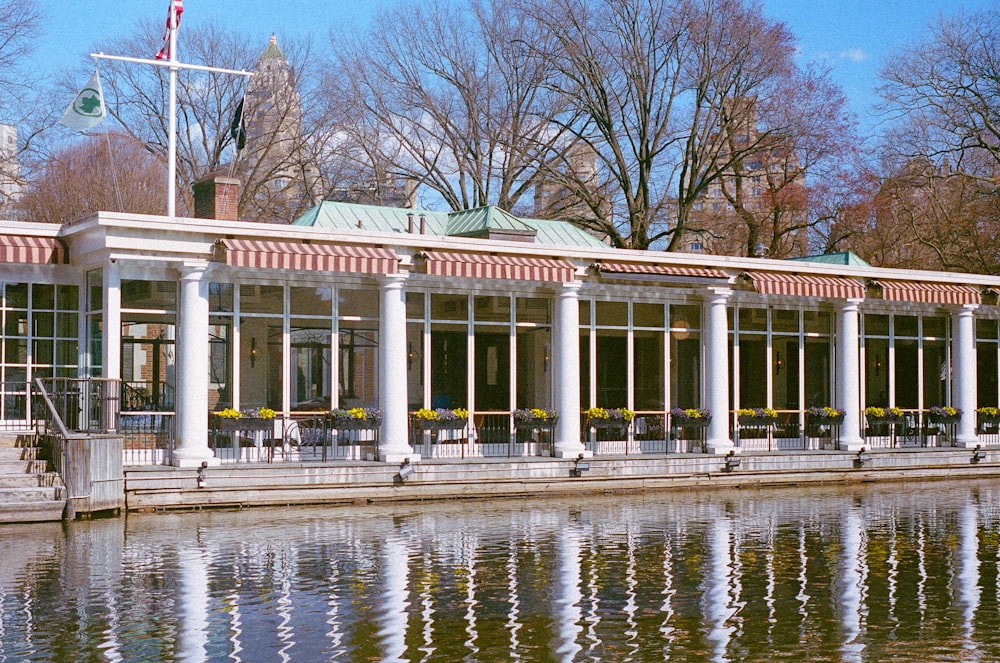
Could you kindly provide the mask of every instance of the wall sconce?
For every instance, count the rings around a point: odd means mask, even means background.
[[[882,367],[883,362],[881,354],[877,353],[875,359],[875,374],[876,376],[880,375]]]
[[[547,373],[549,368],[549,364],[550,358],[548,345],[544,345],[543,364],[543,372]]]
[[[412,370],[414,361],[416,357],[416,353],[414,349],[413,342],[409,342],[408,348],[407,359],[407,371]]]
[[[251,341],[249,357],[250,355],[250,363],[251,367],[254,367],[256,362],[258,353],[257,349],[256,338],[252,336]]]
[[[780,375],[781,369],[783,365],[783,362],[780,351],[776,351],[776,367],[775,371],[776,375]]]

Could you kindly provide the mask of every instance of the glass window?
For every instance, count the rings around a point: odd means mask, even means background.
[[[741,332],[750,331],[766,331],[766,318],[767,310],[758,308],[741,308],[739,311],[739,328]]]
[[[546,298],[521,297],[516,298],[516,321],[519,323],[551,324],[551,313],[550,300]],[[589,325],[589,319],[580,318],[581,324],[585,325]]]
[[[509,328],[484,326],[476,329],[474,341],[475,349],[475,399],[476,409],[482,411],[506,411],[510,409],[510,345]]]
[[[799,312],[796,310],[788,310],[772,309],[772,331],[777,332],[798,333],[799,329]]]
[[[424,293],[416,292],[406,292],[406,315],[408,319],[415,319],[424,320],[424,315],[425,297]]]
[[[977,407],[997,407],[1000,403],[998,403],[998,355],[998,348],[997,343],[981,342],[977,344]]]
[[[352,316],[375,319],[379,318],[379,304],[380,300],[378,290],[356,290],[338,289],[338,312],[340,316]]]
[[[55,307],[55,286],[50,284],[44,284],[34,283],[32,290],[32,308],[35,310],[43,309],[52,311]],[[74,309],[77,307],[74,305]]]
[[[663,328],[664,322],[664,308],[662,304],[633,303],[633,327],[640,327],[655,328],[659,329]]]
[[[87,287],[88,291],[87,298],[87,311],[98,311],[102,309],[103,305],[103,274],[101,269],[96,269],[87,272]]]
[[[661,411],[665,409],[664,394],[664,337],[662,332],[648,331],[635,331],[633,343],[634,375],[634,405],[637,410],[648,410]]]
[[[948,318],[944,317],[923,317],[923,336],[927,337],[946,338],[948,327]]]
[[[598,301],[596,304],[596,324],[600,326],[627,326],[628,320],[628,302],[614,302]]]
[[[915,316],[908,316],[896,315],[894,318],[894,336],[918,337],[918,318]]]
[[[329,410],[331,406],[332,382],[331,378],[332,334],[330,320],[306,319],[292,319],[290,331],[290,406],[292,410],[307,411]],[[330,305],[329,298],[326,305]]]
[[[810,334],[819,334],[828,335],[831,331],[831,314],[827,311],[802,311],[804,332]]]
[[[866,314],[864,317],[864,331],[865,335],[888,335],[889,319],[888,315],[874,314]]]
[[[332,289],[326,287],[314,288],[292,287],[290,293],[290,307],[292,315],[332,316]]]
[[[628,363],[627,342],[627,330],[607,329],[598,329],[596,345],[597,349],[596,366],[597,390],[597,405],[601,407],[610,407],[615,408],[627,406],[627,367]]]
[[[177,284],[171,281],[133,280],[122,280],[121,287],[121,308],[128,309],[165,310],[172,311],[176,310],[176,300]]]
[[[545,408],[551,407],[551,392],[550,388],[551,368],[551,332],[549,328],[533,327],[519,327],[517,331],[517,385],[516,400],[518,408],[540,407]]]
[[[341,326],[339,340],[339,382],[340,398],[339,407],[345,408],[362,407],[378,407],[378,331],[369,327],[369,322],[353,322]]]
[[[906,409],[919,409],[918,341],[914,339],[896,339],[894,347],[894,354],[895,368],[894,372],[895,386],[895,406]],[[927,357],[925,352],[925,363]]]
[[[66,311],[77,311],[79,306],[79,290],[77,286],[73,285],[59,285],[57,288],[57,305],[59,310]]]
[[[501,296],[474,296],[474,320],[477,322],[510,322],[510,298]]]
[[[284,309],[283,302],[284,290],[283,286],[259,285],[240,285],[240,309],[242,313],[259,313],[282,314]]]
[[[209,297],[210,311],[219,313],[228,312],[233,312],[234,308],[234,285],[225,283],[210,283],[209,288]]]
[[[799,354],[798,350],[799,340],[798,336],[782,336],[773,339],[772,354],[772,386],[773,390],[772,401],[773,407],[780,410],[799,410]]]
[[[581,325],[590,327],[591,322],[591,304],[590,300],[581,300],[580,303],[579,317]]]
[[[701,367],[700,350],[700,335],[697,331],[693,332],[684,331],[680,333],[671,332],[670,343],[671,368],[670,381],[671,407],[692,408],[701,407],[700,372]]]
[[[976,319],[976,336],[980,339],[998,339],[998,328],[996,320],[992,320]],[[926,328],[926,320],[925,322],[925,330]]]
[[[437,294],[432,294],[431,299],[431,318],[437,320],[448,320],[463,321],[468,319],[468,301],[466,295]]]
[[[945,405],[947,396],[947,386],[949,374],[947,350],[945,341],[925,341],[923,347],[923,356],[924,378],[923,385],[924,407],[927,408],[938,405]]]
[[[700,319],[701,313],[701,307],[696,305],[670,305],[670,329],[679,331],[700,329],[701,323]]]
[[[887,359],[888,355],[888,340],[881,338],[865,338],[865,367],[866,371],[865,406],[889,407],[888,396],[889,379]]]
[[[446,408],[467,407],[468,361],[468,329],[463,325],[437,323],[432,326],[431,337],[431,408]]]

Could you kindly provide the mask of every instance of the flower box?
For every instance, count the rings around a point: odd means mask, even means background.
[[[939,415],[929,414],[928,417],[930,423],[939,424],[955,424],[959,422],[961,418],[961,415]]]
[[[380,425],[380,421],[364,419],[359,419],[351,417],[345,418],[336,417],[331,419],[331,428],[337,430],[366,430],[377,429]]]
[[[741,426],[754,427],[765,427],[775,425],[778,421],[778,417],[765,416],[743,415],[738,415],[738,422]]]
[[[614,429],[625,429],[629,424],[629,422],[623,419],[588,419],[588,427],[607,430]]]
[[[711,422],[711,416],[706,417],[693,418],[687,417],[688,418],[671,417],[671,425],[675,428],[705,428],[709,426]]]
[[[419,429],[427,431],[440,430],[460,430],[466,427],[468,422],[467,418],[457,418],[459,419],[439,420],[416,419],[416,425]]]
[[[515,428],[520,431],[523,430],[533,430],[537,429],[546,430],[551,430],[555,428],[559,418],[557,414],[556,416],[543,419],[541,418],[515,419]]]
[[[833,416],[823,416],[807,415],[806,421],[808,426],[821,426],[825,425],[830,426],[838,426],[843,424],[846,415],[844,414]]]
[[[262,432],[273,431],[273,419],[269,418],[252,417],[226,418],[218,417],[216,424],[216,429],[223,432]]]

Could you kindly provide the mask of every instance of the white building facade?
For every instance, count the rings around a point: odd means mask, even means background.
[[[413,413],[423,408],[468,409],[471,424],[463,434],[463,455],[488,455],[491,443],[526,454],[512,412],[522,408],[557,410],[560,421],[548,438],[544,454],[571,459],[594,454],[698,453],[945,444],[964,447],[1000,441],[978,408],[1000,406],[1000,317],[998,277],[882,269],[814,262],[719,257],[611,249],[565,223],[519,219],[494,208],[449,214],[324,203],[291,226],[101,213],[63,227],[6,221],[0,228],[0,340],[1,426],[31,423],[34,379],[104,377],[122,381],[122,410],[138,397],[148,409],[173,417],[173,454],[159,461],[187,467],[220,462],[210,434],[210,412],[271,407],[282,421],[333,408],[372,407],[382,413],[377,457],[385,462],[415,461],[430,451],[413,434]],[[617,435],[594,428],[585,411],[592,407],[635,411],[633,423]],[[740,409],[769,408],[777,414],[764,430],[741,425]],[[674,409],[707,409],[711,423],[697,431],[681,425]],[[948,429],[930,426],[930,409],[948,406],[962,411]],[[844,411],[832,427],[817,427],[808,409],[826,406]],[[870,408],[899,408],[904,418],[889,428],[878,422]]]

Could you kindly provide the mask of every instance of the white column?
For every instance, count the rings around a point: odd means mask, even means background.
[[[407,389],[406,379],[407,371],[405,284],[409,274],[392,274],[382,277],[380,330],[379,328],[379,403],[383,417],[380,431],[379,450],[379,461],[398,464],[408,458],[412,462],[420,461],[420,457],[409,444],[408,433]]]
[[[734,445],[729,433],[729,344],[727,314],[727,305],[733,290],[726,288],[710,288],[705,303],[705,389],[706,407],[710,410],[712,418],[707,430],[706,449],[709,454],[724,455],[735,449]]]
[[[840,310],[836,341],[837,368],[836,373],[836,388],[837,406],[845,411],[845,417],[840,429],[839,450],[858,451],[865,445],[861,433],[861,409],[859,353],[859,306],[862,300],[858,299],[847,299]]]
[[[103,285],[102,304],[103,318],[102,369],[104,378],[121,379],[121,285],[119,264],[116,260],[112,260],[103,267]]]
[[[559,416],[554,439],[554,456],[560,458],[590,457],[592,453],[586,450],[581,438],[580,419],[580,383],[579,344],[580,327],[579,320],[579,293],[582,283],[575,281],[564,284],[557,297],[554,322],[553,365],[555,395],[554,399]]]
[[[206,461],[210,466],[219,464],[208,444],[208,372],[209,344],[209,286],[206,274],[208,263],[204,261],[185,262],[179,269],[181,289],[176,344],[177,369],[176,416],[176,439],[173,464],[179,467],[197,467]]]
[[[977,354],[975,342],[975,324],[973,312],[979,307],[975,305],[967,305],[952,313],[954,334],[952,352],[953,406],[961,410],[962,415],[957,426],[955,446],[968,448],[976,446],[979,442],[976,432],[977,384]]]

